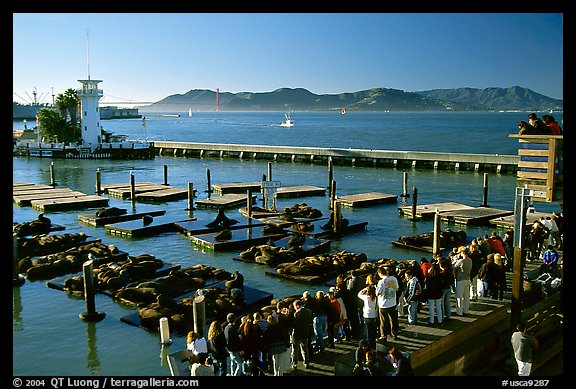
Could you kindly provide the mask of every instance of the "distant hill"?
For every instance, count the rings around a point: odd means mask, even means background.
[[[563,110],[563,100],[554,99],[535,92],[529,89],[518,86],[514,86],[509,88],[497,88],[495,87],[482,89],[468,88],[446,89],[438,89],[416,92],[424,96],[457,102],[464,104],[479,106],[489,109],[496,110],[516,110],[529,111],[558,110]]]
[[[478,90],[468,88],[411,92],[386,88],[377,88],[349,93],[333,94],[315,94],[303,88],[282,88],[269,92],[261,92],[219,93],[219,110],[224,111],[326,111],[339,110],[343,107],[351,111],[481,111],[511,109],[525,109],[540,110],[535,108],[540,100],[542,109],[561,109],[562,101],[548,98],[524,88],[514,87],[509,89],[493,88]],[[150,105],[139,107],[139,112],[184,112],[190,108],[194,111],[214,111],[216,106],[216,91],[195,89],[183,94],[171,95]],[[520,92],[512,93],[505,92],[516,88],[524,91],[524,98]],[[482,93],[477,92],[485,92],[485,97],[481,98]],[[503,96],[498,102],[496,96]]]

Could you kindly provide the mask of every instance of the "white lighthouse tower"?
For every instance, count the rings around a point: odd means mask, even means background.
[[[98,89],[98,83],[102,82],[102,80],[91,80],[89,75],[87,80],[77,80],[82,84],[82,88],[77,90],[77,94],[81,101],[81,134],[83,147],[89,147],[93,150],[97,148],[101,142],[100,114],[99,107],[99,100],[103,95],[102,89]]]

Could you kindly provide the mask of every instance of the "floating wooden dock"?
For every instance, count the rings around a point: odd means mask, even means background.
[[[236,182],[224,184],[212,184],[212,189],[214,193],[222,194],[236,193],[234,194],[245,193],[249,190],[253,192],[260,192],[261,188],[261,182]]]
[[[324,196],[326,192],[326,188],[319,187],[306,185],[302,185],[298,186],[290,186],[277,188],[276,193],[276,198],[300,197],[313,196]]]
[[[370,192],[366,193],[362,193],[350,195],[341,196],[337,196],[337,200],[343,205],[353,207],[367,207],[369,206],[397,202],[398,195],[387,194],[376,192]]]
[[[231,239],[225,240],[216,240],[215,237],[218,233],[213,233],[194,235],[190,236],[193,243],[199,246],[214,250],[215,251],[226,251],[241,250],[256,245],[266,243],[271,240],[274,241],[282,238],[288,235],[286,231],[277,232],[270,234],[264,233],[263,229],[264,227],[251,227],[247,228],[230,230],[232,235]]]
[[[499,228],[507,229],[508,228],[515,228],[515,223],[514,216],[513,214],[508,216],[502,216],[491,219],[487,222],[491,225],[493,225]],[[526,216],[526,226],[532,225],[536,219],[538,220],[542,217],[546,217],[551,216],[551,214],[540,212],[534,212],[528,213],[527,211]]]
[[[310,223],[315,222],[321,220],[327,220],[329,217],[311,218],[306,218],[298,217],[292,218],[295,220],[285,220],[279,216],[271,216],[273,217],[257,218],[257,220],[265,224],[280,228],[284,228],[300,223]]]
[[[426,219],[433,218],[437,210],[440,214],[441,213],[460,210],[473,209],[474,207],[454,202],[445,202],[441,203],[416,205],[416,218]],[[412,217],[412,206],[404,206],[399,208],[399,212],[401,216],[405,216]]]
[[[321,239],[319,238],[331,239],[335,237],[332,229],[325,230],[320,227],[328,222],[324,219],[320,219],[311,222],[312,229],[309,231],[300,231],[295,229],[293,224],[291,231],[302,235],[307,236],[314,238]],[[348,226],[342,228],[341,235],[346,235],[362,231],[366,229],[368,222],[364,222],[349,220]]]
[[[302,250],[296,251],[296,255],[289,259],[289,261],[294,261],[301,258],[318,254],[326,252],[330,248],[331,242],[330,240],[322,240],[308,237],[304,237],[304,241],[300,249]],[[289,242],[292,237],[291,235],[273,242],[275,247],[280,247],[286,249],[290,249],[290,245]],[[255,263],[259,264],[266,265],[265,263],[257,262],[254,260],[244,259],[240,257],[233,257],[233,260],[251,263]],[[270,266],[276,266],[279,262]]]
[[[175,224],[177,222],[182,222],[189,221],[194,219],[169,215],[171,216],[164,216],[154,217],[152,221],[148,224],[144,224],[144,220],[136,220],[128,221],[112,224],[105,224],[105,230],[111,234],[126,237],[144,237],[166,232],[175,232],[178,230]]]
[[[140,201],[162,202],[179,200],[188,198],[188,190],[183,188],[173,188],[167,185],[148,182],[134,182],[134,188],[135,200]],[[102,191],[112,197],[127,199],[131,198],[131,191],[130,184],[120,183],[122,184],[109,184],[101,186]]]
[[[464,209],[441,213],[441,220],[445,222],[453,222],[457,224],[472,225],[487,225],[490,219],[511,215],[515,212],[511,211],[485,207],[477,207],[470,209]]]
[[[107,207],[110,199],[96,195],[79,195],[79,196],[63,198],[36,200],[32,200],[31,204],[33,208],[44,212],[53,211],[58,211],[71,210],[100,207]]]
[[[267,292],[244,285],[242,289],[246,300],[246,304],[243,309],[238,312],[233,312],[238,316],[254,312],[271,303],[273,297],[272,293]],[[121,317],[120,320],[125,323],[150,331],[151,329],[142,325],[140,317],[138,312],[134,312],[134,313]],[[215,288],[223,290],[226,290],[225,281],[221,281],[213,284],[207,285],[205,287]],[[181,301],[187,298],[191,298],[195,293],[197,291],[193,291],[175,298],[176,301]],[[206,311],[206,323],[209,323],[218,318],[216,318],[210,315]]]
[[[18,182],[13,182],[13,201],[18,205],[30,205],[35,209],[45,212],[50,211],[56,211],[78,209],[107,206],[109,199],[95,195],[87,195],[81,192],[77,192],[67,188],[55,188],[49,185]]]
[[[193,220],[191,221],[176,222],[175,225],[178,230],[188,236],[200,235],[204,234],[215,233],[222,230],[227,229],[233,230],[254,227],[260,227],[266,224],[260,222],[254,221],[242,221],[232,225],[226,228],[222,227],[207,227],[206,225],[212,221],[210,220]]]
[[[208,208],[217,209],[221,207],[225,209],[234,208],[247,203],[247,194],[237,194],[231,193],[204,199],[196,200],[195,204],[197,208]],[[256,200],[256,195],[252,195],[252,201],[255,202]]]
[[[431,246],[419,246],[406,244],[399,241],[391,241],[392,245],[399,247],[420,251],[431,253],[433,253],[433,247]],[[446,247],[441,247],[437,250],[440,252],[443,251],[447,249]]]
[[[258,207],[253,207],[252,212],[252,218],[255,219],[261,219],[270,217],[274,217],[278,216],[282,214],[282,212],[265,209]],[[240,209],[239,207],[239,211],[244,217],[249,217],[247,208],[245,207],[241,207]]]
[[[167,212],[164,210],[158,210],[156,211],[152,211],[140,212],[129,214],[125,214],[116,216],[102,217],[96,217],[95,214],[78,215],[79,222],[80,221],[93,226],[101,226],[105,225],[133,220],[142,219],[142,217],[147,215],[154,217],[163,215]]]

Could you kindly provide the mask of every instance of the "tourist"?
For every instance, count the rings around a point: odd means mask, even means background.
[[[350,277],[347,282],[347,287],[354,299],[353,304],[356,308],[358,323],[357,333],[353,334],[353,336],[360,337],[364,323],[363,322],[363,306],[362,308],[363,301],[357,297],[358,293],[366,286],[366,282],[362,276],[361,278],[359,269],[354,269],[350,271]],[[353,314],[349,313],[349,317]]]
[[[356,296],[352,296],[347,287],[343,274],[339,274],[336,279],[336,287],[335,297],[342,300],[346,313],[342,329],[344,332],[344,340],[348,340],[352,338],[357,338],[358,328],[358,318],[354,316],[354,312],[357,312],[357,304],[355,304]],[[351,321],[355,321],[354,325]]]
[[[387,267],[382,265],[378,267],[377,273],[380,278],[376,288],[376,294],[378,297],[378,301],[380,325],[380,340],[386,343],[388,334],[392,335],[394,339],[397,339],[399,331],[397,304],[397,299],[396,294],[399,288],[398,282],[395,276],[388,274],[390,273]]]
[[[443,322],[447,321],[451,319],[451,297],[452,291],[455,282],[453,273],[451,263],[448,259],[444,257],[440,257],[439,261],[442,289],[443,291],[441,301],[442,299],[442,308]]]
[[[538,116],[534,113],[530,113],[528,117],[529,121],[529,124],[535,128],[537,133],[540,135],[552,135],[551,130],[541,119],[537,117]]]
[[[310,357],[308,350],[308,342],[311,334],[310,329],[312,325],[312,313],[308,308],[304,307],[300,299],[296,299],[293,303],[294,310],[294,318],[292,328],[292,336],[291,340],[292,352],[292,368],[296,370],[300,356],[305,368],[309,369]]]
[[[239,327],[240,343],[241,349],[243,353],[244,366],[245,370],[244,373],[247,375],[259,376],[262,371],[263,364],[260,360],[260,356],[262,348],[261,341],[261,330],[257,323],[253,322],[251,314],[243,317],[243,324]]]
[[[552,115],[543,115],[542,118],[543,121],[550,130],[551,134],[554,135],[563,135],[563,131],[562,128]]]
[[[498,269],[494,262],[494,254],[489,254],[486,259],[486,261],[479,270],[478,278],[482,283],[482,290],[483,292],[482,297],[490,297],[497,293],[497,285]]]
[[[517,326],[517,331],[512,334],[511,341],[515,359],[518,367],[518,376],[529,376],[531,372],[534,350],[539,347],[539,343],[535,337],[528,333],[524,323],[520,322]]]
[[[314,348],[314,344],[316,344],[316,348],[320,348],[317,340],[316,331],[314,327],[314,323],[317,322],[316,318],[319,313],[319,307],[316,298],[311,295],[309,291],[303,292],[301,300],[304,307],[308,308],[312,313],[312,325],[310,331],[311,333],[309,337],[308,345],[308,349],[309,355],[313,355],[315,351]]]
[[[428,272],[431,267],[431,263],[424,257],[422,257],[420,261],[420,266],[422,271],[423,277],[424,278],[420,281],[424,282],[426,277],[427,277]]]
[[[190,362],[193,363],[195,362],[204,363],[204,361],[208,355],[207,342],[205,337],[203,337],[198,333],[194,331],[189,331],[187,337],[187,349],[190,354]]]
[[[408,324],[413,325],[418,324],[418,315],[417,307],[419,303],[419,296],[422,292],[422,288],[418,278],[414,275],[413,270],[409,268],[404,272],[407,283],[406,301],[408,304]]]
[[[468,249],[464,246],[460,246],[458,249],[458,258],[453,267],[454,276],[456,283],[456,289],[455,293],[456,297],[456,314],[459,316],[463,316],[469,313],[470,299],[470,273],[472,266],[472,261],[469,256]]]
[[[559,255],[553,245],[547,245],[547,249],[544,253],[542,258],[543,262],[539,269],[539,274],[541,275],[547,273],[554,277],[557,275],[557,271],[559,259]]]
[[[227,324],[225,325],[224,332],[227,343],[227,348],[229,355],[229,373],[233,376],[239,376],[244,374],[243,366],[244,362],[241,352],[242,351],[240,343],[239,333],[236,324],[236,316],[232,313],[227,314]]]
[[[208,350],[214,361],[215,371],[219,376],[226,376],[228,365],[227,367],[228,352],[226,348],[226,338],[223,331],[222,325],[218,320],[213,320],[210,325],[207,336],[207,342]]]
[[[497,299],[502,301],[504,297],[504,293],[507,289],[506,270],[501,255],[495,252],[494,256],[495,274],[496,272],[495,279],[495,287],[493,290],[492,298]]]
[[[429,308],[429,318],[428,325],[435,325],[435,313],[437,319],[438,325],[443,326],[442,303],[442,298],[443,292],[442,285],[441,270],[438,264],[435,262],[432,263],[429,271],[425,278],[424,289],[425,297],[426,295]]]
[[[482,296],[482,292],[478,287],[478,274],[479,270],[483,263],[482,257],[476,242],[472,242],[469,246],[469,255],[472,260],[472,267],[470,272],[470,276],[471,288],[470,290],[471,300],[475,301]]]
[[[289,374],[291,370],[291,336],[293,317],[294,319],[293,313],[286,302],[281,300],[276,303],[276,311],[271,314],[277,315],[278,325],[283,336],[287,348],[285,352],[280,352],[276,358],[278,361],[278,368],[282,375]]]
[[[377,336],[379,315],[378,302],[378,298],[376,294],[376,288],[372,285],[368,285],[360,291],[357,295],[363,302],[363,320],[365,328],[364,333],[364,339],[370,348],[376,350],[376,340]]]
[[[208,356],[203,362],[196,362],[191,365],[190,370],[191,376],[215,376],[215,370],[212,357]]]
[[[368,351],[371,350],[368,343],[365,339],[359,341],[358,346],[355,351],[355,364],[353,368],[352,375],[364,375],[362,371],[367,362],[366,356]]]
[[[271,356],[273,376],[283,376],[285,371],[282,367],[282,360],[284,356],[287,360],[289,365],[290,361],[289,346],[289,341],[287,342],[286,336],[281,324],[279,324],[279,316],[276,314],[270,314],[267,318],[267,326],[263,331],[262,336],[263,348],[266,349],[266,353]]]
[[[414,374],[409,357],[395,347],[391,347],[388,352],[386,358],[391,364],[393,368],[393,371],[389,372],[387,376],[414,376]]]

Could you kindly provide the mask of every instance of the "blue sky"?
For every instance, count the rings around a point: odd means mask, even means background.
[[[173,94],[182,94],[192,89],[218,89],[222,92],[266,92],[281,88],[304,88],[318,94],[335,94],[381,87],[407,91],[467,87],[477,88],[523,86],[550,97],[563,99],[563,15],[558,13],[305,13],[41,13],[13,13],[13,83],[14,101],[25,102],[35,89],[45,102],[51,102],[51,95],[80,85],[76,80],[87,78],[89,65],[91,79],[100,79],[104,95],[101,101],[156,101]]]

